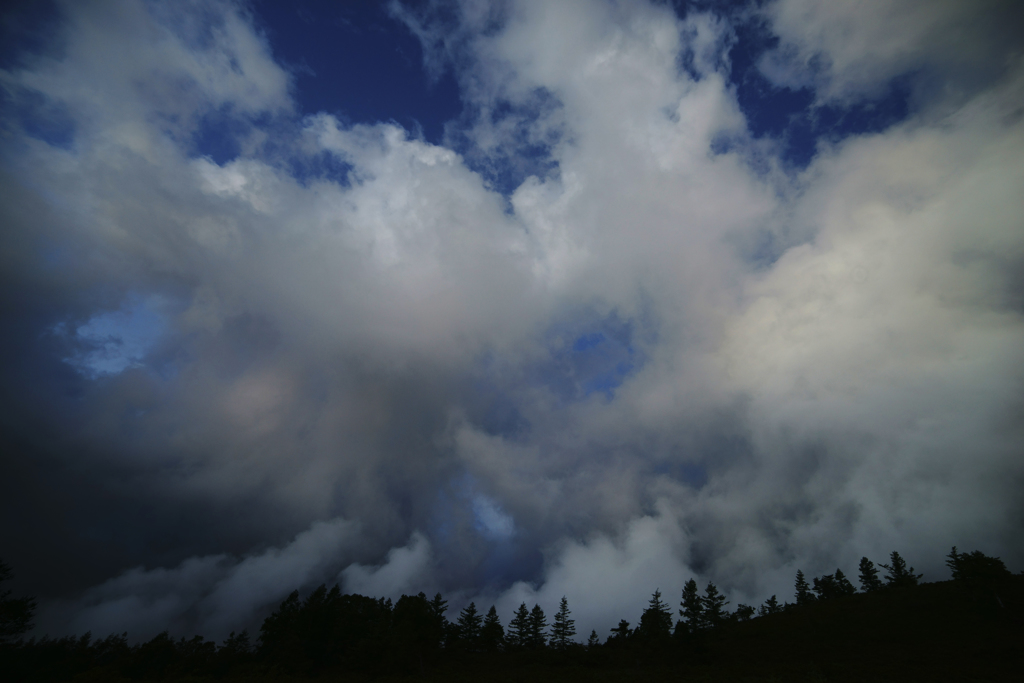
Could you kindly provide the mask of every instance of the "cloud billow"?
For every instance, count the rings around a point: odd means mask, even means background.
[[[337,580],[347,590],[379,594],[441,590],[459,601],[496,602],[505,620],[522,599],[551,609],[566,594],[583,633],[635,619],[651,591],[672,596],[691,575],[713,581],[740,602],[787,594],[796,567],[812,575],[899,549],[932,580],[946,576],[940,561],[950,544],[975,545],[1019,565],[1024,322],[1019,272],[1024,271],[1022,69],[1016,39],[981,46],[982,33],[964,30],[963,60],[934,50],[937,32],[962,15],[979,27],[1004,6],[896,3],[885,12],[925,17],[900,50],[865,50],[885,25],[793,0],[744,13],[691,12],[681,17],[662,5],[517,2],[488,13],[468,2],[439,24],[430,6],[392,11],[423,42],[428,67],[455,72],[467,108],[438,146],[391,122],[347,122],[333,113],[297,114],[292,79],[246,6],[196,2],[174,17],[144,3],[65,5],[58,40],[0,72],[4,92],[1,202],[4,516],[25,521],[3,533],[13,564],[45,602],[39,628],[50,632],[204,630],[212,637],[258,621],[261,610],[295,589]],[[879,132],[823,138],[803,171],[782,163],[780,141],[751,135],[728,68],[738,22],[753,19],[781,38],[757,67],[779,87],[810,87],[827,106],[860,106],[897,78],[923,78],[908,115]],[[201,156],[196,141],[219,116],[233,153]],[[935,86],[981,70],[985,81],[952,97]],[[776,252],[766,261],[752,245],[767,244]],[[54,567],[80,562],[73,577]]]

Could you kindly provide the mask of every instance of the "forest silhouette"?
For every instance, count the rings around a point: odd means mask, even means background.
[[[493,605],[484,615],[473,601],[454,616],[442,595],[403,595],[397,600],[342,593],[339,587],[322,585],[303,597],[296,590],[265,618],[258,634],[233,633],[219,645],[200,636],[174,638],[166,631],[145,643],[129,644],[128,633],[96,639],[91,636],[24,638],[32,628],[35,600],[0,591],[0,677],[8,681],[124,681],[477,680],[518,681],[537,680],[852,681],[1021,680],[1024,657],[1024,573],[1012,574],[1001,560],[976,551],[961,553],[954,546],[945,560],[953,579],[926,584],[896,551],[881,565],[862,557],[856,588],[841,570],[808,580],[801,570],[795,574],[793,603],[772,596],[759,606],[738,604],[729,612],[729,601],[716,585],[687,580],[676,608],[656,588],[634,627],[625,618],[604,637],[592,630],[585,643],[578,642],[570,605],[564,596],[550,622],[541,606],[522,603],[504,627]],[[11,568],[0,560],[0,584],[12,577]]]

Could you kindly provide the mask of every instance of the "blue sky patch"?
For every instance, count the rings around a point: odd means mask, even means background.
[[[777,47],[779,42],[760,18],[734,23],[737,39],[730,51],[730,79],[736,90],[737,100],[752,135],[756,138],[769,137],[782,142],[782,160],[797,168],[805,168],[815,156],[819,141],[837,142],[849,136],[879,132],[905,119],[909,114],[910,86],[907,76],[894,79],[879,97],[843,107],[833,105],[815,106],[815,91],[811,88],[794,89],[774,86],[758,68],[758,61],[768,51]]]
[[[118,374],[129,368],[142,365],[145,358],[166,331],[167,325],[165,317],[161,311],[163,301],[158,297],[131,297],[120,310],[97,314],[71,332],[60,324],[54,331],[70,336],[77,346],[77,353],[65,360],[85,375],[93,378]]]
[[[253,124],[241,117],[234,114],[228,106],[208,113],[200,119],[198,127],[191,139],[193,155],[208,157],[221,166],[229,163],[240,155],[242,139],[251,131]]]
[[[503,540],[511,537],[515,531],[514,519],[509,515],[492,499],[482,494],[478,494],[473,497],[472,507],[476,522],[476,527],[484,536],[493,540]]]
[[[550,352],[549,360],[537,366],[531,376],[565,401],[582,400],[596,393],[602,394],[609,399],[613,398],[616,389],[643,365],[642,355],[633,347],[634,327],[630,321],[624,321],[612,314],[583,329],[569,326],[552,333],[549,344]]]
[[[420,131],[427,141],[438,145],[444,140],[444,123],[457,117],[462,110],[459,87],[449,70],[434,82],[424,76],[421,44],[406,26],[389,15],[387,2],[341,3],[325,0],[301,0],[285,3],[265,0],[254,3],[254,15],[269,36],[275,58],[291,70],[295,83],[293,93],[301,114],[331,113],[347,124],[394,121],[411,131]]]
[[[73,146],[75,135],[75,123],[72,114],[66,106],[61,103],[53,101],[38,92],[22,88],[18,88],[12,91],[7,88],[0,88],[0,110],[4,111],[5,117],[11,115],[19,124],[21,128],[28,136],[42,141],[52,146],[67,150]]]

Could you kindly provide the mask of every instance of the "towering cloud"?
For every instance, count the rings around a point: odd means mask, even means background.
[[[390,16],[422,41],[426,79],[455,74],[465,107],[437,145],[393,122],[350,122],[337,112],[301,112],[293,73],[275,59],[273,34],[245,4],[197,1],[174,13],[143,2],[63,4],[55,38],[0,71],[4,96],[0,194],[2,468],[3,552],[43,603],[41,632],[199,630],[212,638],[258,621],[267,604],[326,580],[369,595],[441,590],[453,601],[496,601],[505,620],[523,599],[553,610],[566,594],[582,634],[636,617],[656,587],[670,599],[691,576],[714,581],[737,602],[787,594],[796,567],[812,575],[899,549],[929,579],[945,578],[941,559],[950,545],[979,546],[1014,566],[1024,563],[1019,494],[1024,472],[1024,164],[1024,70],[1017,36],[987,31],[1018,15],[1013,4],[886,2],[868,12],[846,3],[774,2],[762,7],[674,11],[660,3],[525,2],[392,6]],[[805,168],[792,165],[780,136],[754,134],[746,88],[756,80],[777,95],[805,87],[810,116],[839,117]],[[879,105],[896,88],[905,95],[906,116],[855,135],[840,122]],[[757,57],[745,72],[736,66],[740,48]]]

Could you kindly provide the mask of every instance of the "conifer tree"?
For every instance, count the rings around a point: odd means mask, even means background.
[[[828,599],[836,596],[835,577],[832,575],[825,575],[821,577],[817,577],[812,580],[813,586],[813,590],[819,600],[824,599]]]
[[[859,566],[859,579],[862,592],[872,592],[880,589],[884,586],[878,576],[878,571],[874,564],[866,557],[862,557]]]
[[[457,622],[459,639],[469,645],[475,645],[480,638],[482,622],[482,618],[475,606],[475,602],[471,602],[468,606],[463,609],[458,618]]]
[[[783,608],[779,604],[775,595],[774,594],[758,608],[758,616],[763,617],[772,614],[780,613]]]
[[[510,646],[519,648],[527,646],[528,640],[530,616],[530,612],[523,601],[515,613],[513,618],[510,622],[506,636],[506,641]]]
[[[1012,575],[1000,558],[986,556],[978,550],[968,553],[958,553],[956,546],[953,546],[951,551],[947,556],[946,564],[952,572],[952,577],[955,581],[976,584],[991,584]]]
[[[493,652],[502,648],[505,638],[504,630],[499,619],[495,606],[492,605],[483,621],[480,637],[481,643],[485,650]]]
[[[596,630],[592,630],[587,642],[587,648],[592,649],[596,647],[600,644],[599,638],[596,632]]]
[[[819,578],[813,578],[813,589],[818,599],[829,599],[841,597],[855,593],[855,589],[838,567],[835,574],[825,575]]]
[[[440,634],[445,634],[448,630],[448,621],[444,614],[447,609],[447,601],[443,599],[442,595],[439,591],[429,603],[429,611],[435,622],[435,627]]]
[[[841,596],[852,595],[856,593],[856,589],[839,568],[838,567],[834,575],[835,579],[835,583],[838,595]]]
[[[632,631],[629,627],[629,622],[623,619],[619,622],[618,626],[611,629],[612,635],[609,640],[623,642],[632,635]]]
[[[954,545],[947,556],[946,565],[951,571],[953,580],[963,579],[962,568],[962,560],[963,556],[959,554],[955,545]]]
[[[747,621],[754,617],[755,613],[755,607],[740,603],[739,602],[732,616],[737,621]]]
[[[705,595],[701,597],[701,601],[703,609],[703,618],[704,624],[708,627],[713,627],[717,626],[727,619],[729,615],[725,608],[728,603],[725,595],[720,593],[717,588],[713,583],[709,582],[705,590]]]
[[[690,633],[695,633],[703,628],[704,620],[703,614],[704,610],[702,601],[697,589],[697,585],[694,579],[690,579],[685,584],[682,592],[681,609],[679,613],[686,625],[687,629]]]
[[[914,567],[907,568],[905,560],[895,551],[892,551],[890,558],[891,565],[884,564],[880,564],[881,567],[887,570],[886,581],[887,586],[894,587],[907,587],[916,586],[923,574],[914,574]]]
[[[546,643],[546,635],[545,630],[547,626],[547,622],[545,614],[539,604],[535,604],[529,615],[528,621],[527,642],[528,646],[535,649],[539,649],[544,647]]]
[[[565,649],[575,634],[575,621],[569,618],[570,612],[568,608],[567,600],[565,596],[561,599],[559,610],[554,617],[551,632],[551,645],[560,649]]]
[[[642,614],[637,631],[640,636],[646,640],[663,640],[670,638],[672,626],[672,616],[668,605],[661,600],[660,590],[656,590],[652,596],[648,606]]]
[[[32,618],[36,607],[35,598],[12,598],[10,589],[0,592],[0,644],[18,638],[33,628]],[[9,565],[0,559],[0,583],[10,580],[13,576]]]
[[[803,574],[802,570],[798,570],[796,575],[795,586],[795,590],[796,604],[800,606],[806,605],[814,602],[815,598]]]

